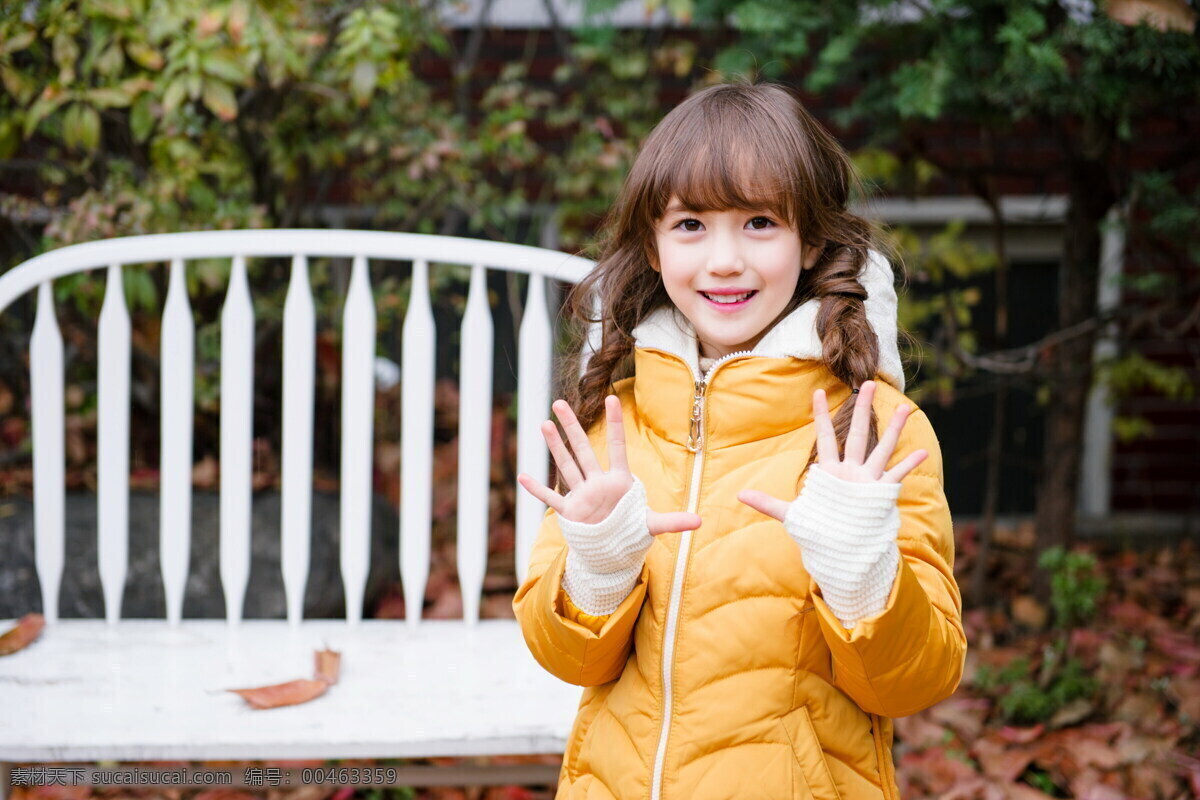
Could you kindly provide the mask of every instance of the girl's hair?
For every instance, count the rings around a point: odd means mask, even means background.
[[[875,376],[879,358],[877,339],[865,313],[866,292],[858,279],[871,247],[881,246],[873,224],[847,210],[848,201],[861,185],[852,163],[837,141],[811,116],[789,90],[774,84],[735,83],[712,86],[694,94],[666,115],[645,140],[600,231],[600,257],[594,269],[568,293],[563,312],[571,335],[569,353],[556,376],[555,395],[566,399],[586,431],[604,414],[604,397],[613,391],[613,383],[633,373],[634,328],[654,310],[672,304],[658,272],[650,265],[656,262],[654,228],[672,195],[696,210],[769,209],[799,232],[806,246],[820,248],[821,253],[811,270],[803,270],[784,316],[809,298],[820,298],[817,328],[830,372],[853,389]],[[603,339],[579,378],[588,323],[600,322]],[[834,420],[839,446],[843,448],[855,403],[844,402]],[[869,450],[876,442],[876,419],[872,411]]]

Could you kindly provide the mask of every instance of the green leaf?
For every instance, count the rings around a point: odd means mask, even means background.
[[[53,57],[55,62],[64,73],[68,73],[73,76],[76,62],[80,54],[79,46],[74,37],[65,32],[60,32],[53,39]]]
[[[239,85],[245,83],[249,77],[249,72],[245,67],[230,56],[213,53],[202,59],[201,68],[206,74],[220,79],[228,84]]]
[[[154,71],[162,70],[164,63],[164,58],[158,50],[143,42],[134,41],[125,43],[126,53],[136,62],[144,68]]]
[[[17,118],[9,116],[10,117],[0,117],[0,159],[9,159],[16,153],[21,141],[20,130],[20,125]]]
[[[27,49],[36,39],[36,32],[33,30],[26,30],[12,36],[5,41],[0,43],[0,55],[10,55]]]
[[[171,113],[181,105],[187,93],[187,86],[184,75],[175,79],[167,88],[163,96],[163,108],[166,113]]]
[[[226,84],[211,80],[207,80],[204,85],[203,98],[204,105],[215,115],[223,121],[231,121],[237,117],[238,111],[237,100],[231,88]]]
[[[79,118],[78,139],[80,147],[88,152],[94,152],[99,148],[101,131],[101,122],[99,114],[95,108],[77,103],[74,107],[79,109]]]
[[[130,129],[132,134],[137,142],[145,142],[153,130],[156,120],[153,110],[153,97],[148,93],[142,93],[132,104],[130,115]]]
[[[378,71],[374,62],[370,60],[361,60],[356,65],[352,74],[351,83],[351,92],[359,106],[366,106],[375,90],[378,78]]]
[[[58,87],[47,87],[26,113],[23,134],[25,138],[30,137],[41,121],[47,117],[72,98],[71,93],[65,91]]]
[[[128,88],[122,87],[104,87],[90,90],[84,93],[82,98],[98,108],[127,107],[130,103],[132,96]]]

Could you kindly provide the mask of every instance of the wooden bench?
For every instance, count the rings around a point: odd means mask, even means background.
[[[581,690],[545,674],[528,652],[514,620],[479,619],[487,551],[493,332],[485,281],[488,268],[522,272],[530,277],[518,345],[518,469],[546,482],[549,456],[537,425],[549,416],[553,340],[545,279],[578,282],[592,262],[541,248],[453,237],[344,230],[240,230],[137,236],[71,246],[39,255],[0,276],[0,313],[29,291],[38,290],[30,353],[36,563],[47,627],[31,646],[0,661],[0,763],[45,762],[314,759],[562,754]],[[51,290],[55,278],[102,267],[108,274],[98,329],[97,515],[99,569],[105,602],[105,619],[59,619],[58,600],[64,563],[64,397],[63,348]],[[121,288],[123,269],[156,269],[168,263],[169,285],[161,323],[161,418],[160,549],[167,619],[122,619],[120,606],[129,560],[130,323]],[[291,257],[290,281],[283,313],[281,562],[287,601],[287,619],[242,619],[250,563],[254,319],[246,274],[247,258]],[[403,324],[402,451],[399,568],[409,617],[404,621],[361,619],[369,556],[376,321],[367,263],[372,260],[412,262],[412,294]],[[307,260],[318,256],[354,259],[344,310],[341,392],[340,568],[345,588],[345,620],[302,620],[309,554],[312,477],[315,323]],[[231,257],[231,274],[221,316],[220,575],[228,613],[224,620],[181,618],[188,563],[192,491],[194,326],[184,279],[189,260]],[[472,275],[461,334],[456,564],[463,595],[463,620],[420,620],[430,562],[435,332],[429,294],[429,271],[445,263],[468,265]],[[312,676],[312,653],[327,646],[342,653],[340,681],[314,702],[258,711],[227,690]],[[518,579],[522,578],[545,506],[518,487],[515,554]],[[508,782],[494,767],[476,775],[461,767],[436,783]],[[556,782],[557,766],[521,770],[520,782]],[[412,770],[402,771],[397,783],[421,782]],[[2,364],[10,375],[22,365]]]

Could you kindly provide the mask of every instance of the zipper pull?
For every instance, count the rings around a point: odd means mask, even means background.
[[[696,382],[691,415],[687,447],[690,452],[697,452],[700,448],[702,436],[701,424],[702,406],[706,385],[703,380]]]

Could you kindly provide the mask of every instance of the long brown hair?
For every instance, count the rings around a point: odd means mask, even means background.
[[[568,293],[563,312],[571,337],[570,357],[564,359],[555,379],[556,396],[566,398],[586,431],[604,414],[604,400],[616,381],[633,374],[634,328],[653,311],[671,303],[659,273],[651,266],[655,258],[654,228],[672,194],[696,210],[767,209],[790,222],[807,246],[821,249],[815,265],[802,273],[784,316],[809,298],[821,298],[817,326],[829,370],[852,389],[875,376],[879,360],[878,343],[865,312],[866,293],[858,278],[871,249],[885,246],[872,223],[848,211],[848,201],[862,186],[852,163],[838,142],[807,112],[790,90],[775,84],[734,83],[711,86],[691,96],[665,116],[644,141],[600,232],[600,256],[594,269]],[[840,449],[844,447],[854,403],[845,401],[833,419]],[[589,323],[601,323],[602,340],[579,377]],[[876,443],[876,421],[873,411],[869,448]]]

